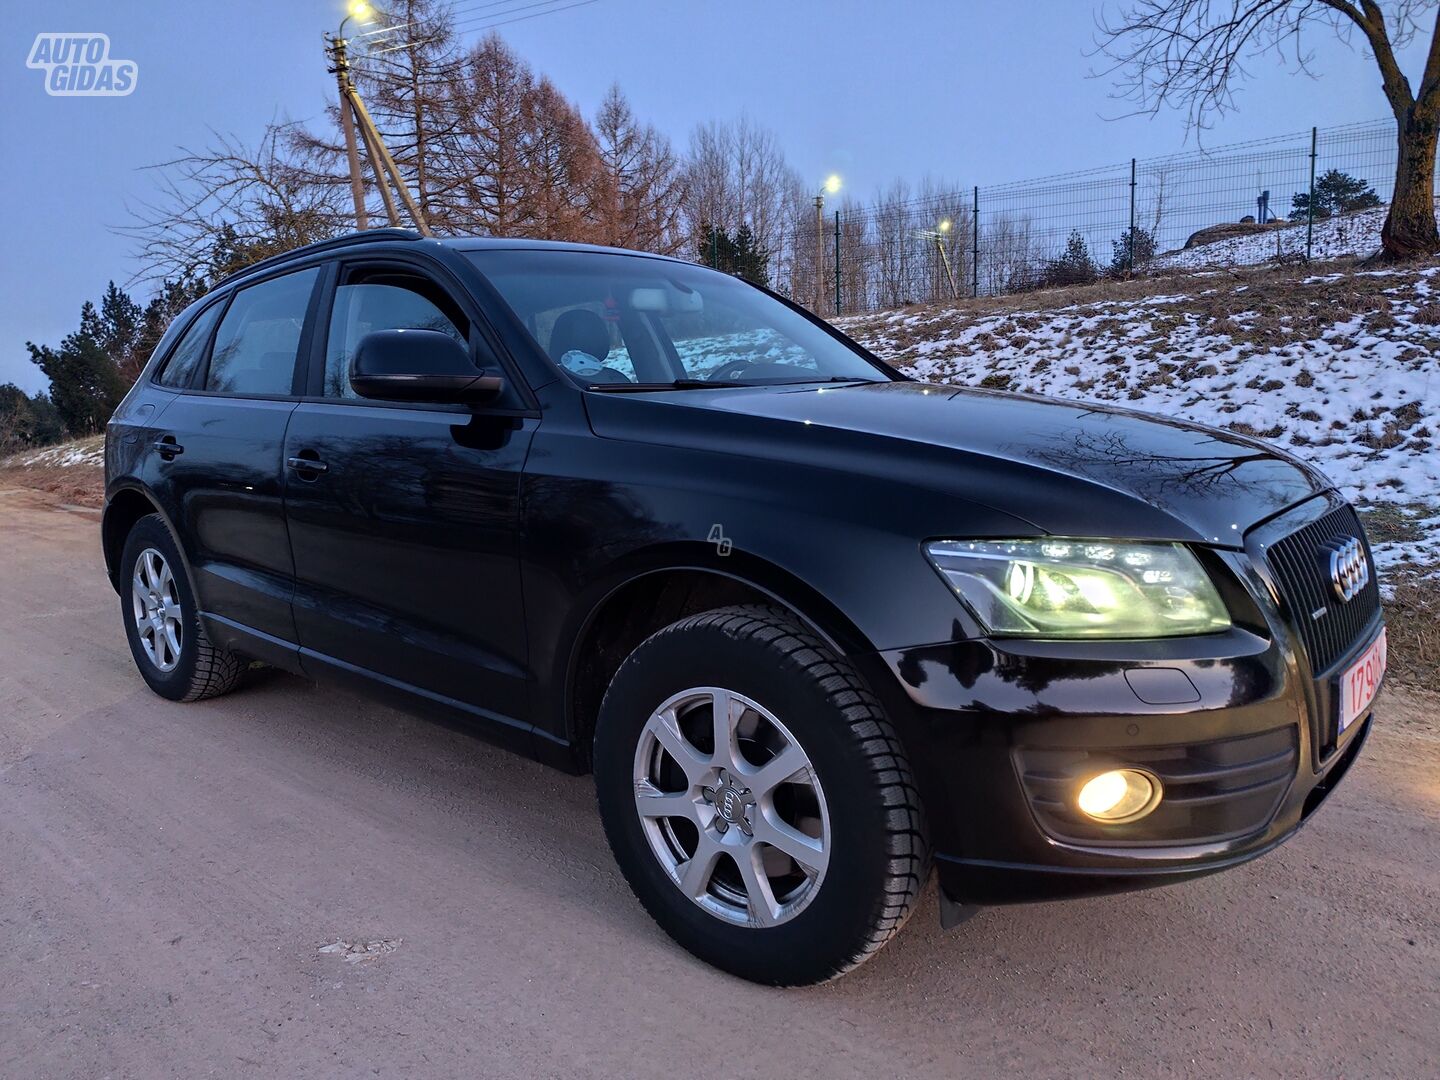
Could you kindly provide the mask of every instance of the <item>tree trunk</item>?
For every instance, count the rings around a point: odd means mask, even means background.
[[[1398,151],[1394,193],[1382,233],[1383,257],[1391,261],[1405,260],[1425,256],[1440,250],[1440,235],[1437,231],[1434,185],[1438,133],[1440,128],[1432,111],[1413,104],[1397,118],[1398,134]]]

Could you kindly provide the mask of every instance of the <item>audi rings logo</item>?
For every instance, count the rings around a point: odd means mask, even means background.
[[[1331,580],[1337,596],[1343,601],[1349,601],[1367,585],[1370,579],[1370,565],[1360,541],[1352,536],[1335,540],[1330,550],[1329,563]]]

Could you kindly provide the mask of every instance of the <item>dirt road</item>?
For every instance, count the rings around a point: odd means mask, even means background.
[[[1287,846],[1254,864],[1198,883],[1124,897],[988,911],[955,932],[941,933],[933,893],[899,939],[858,972],[834,985],[803,992],[754,988],[704,967],[670,944],[632,899],[604,847],[588,779],[559,775],[436,725],[271,674],[227,699],[179,706],[151,696],[134,672],[98,553],[98,517],[25,490],[0,490],[0,1076],[15,1077],[848,1076],[1434,1076],[1440,1073],[1440,745],[1434,699],[1391,693],[1369,750],[1330,804]],[[344,958],[345,945],[371,949],[367,959]]]

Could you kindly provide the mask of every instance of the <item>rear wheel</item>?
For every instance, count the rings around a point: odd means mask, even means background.
[[[157,514],[140,518],[127,537],[122,556],[121,608],[128,640],[138,670],[154,692],[175,701],[194,701],[227,693],[238,685],[247,664],[234,654],[213,644],[205,633],[178,548],[167,526]]]
[[[838,976],[871,956],[904,924],[928,873],[928,853],[918,797],[898,737],[852,668],[784,612],[758,606],[708,612],[674,623],[643,642],[619,669],[602,704],[594,748],[597,791],[607,836],[628,882],[658,924],[698,957],[750,980],[781,985],[808,984]]]

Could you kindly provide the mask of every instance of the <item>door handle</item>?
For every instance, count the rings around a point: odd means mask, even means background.
[[[154,448],[163,460],[169,461],[184,452],[184,447],[177,443],[173,435],[166,435],[157,440],[154,444]]]
[[[311,472],[319,474],[328,471],[328,465],[317,458],[302,456],[295,456],[287,459],[287,466],[298,472]]]

